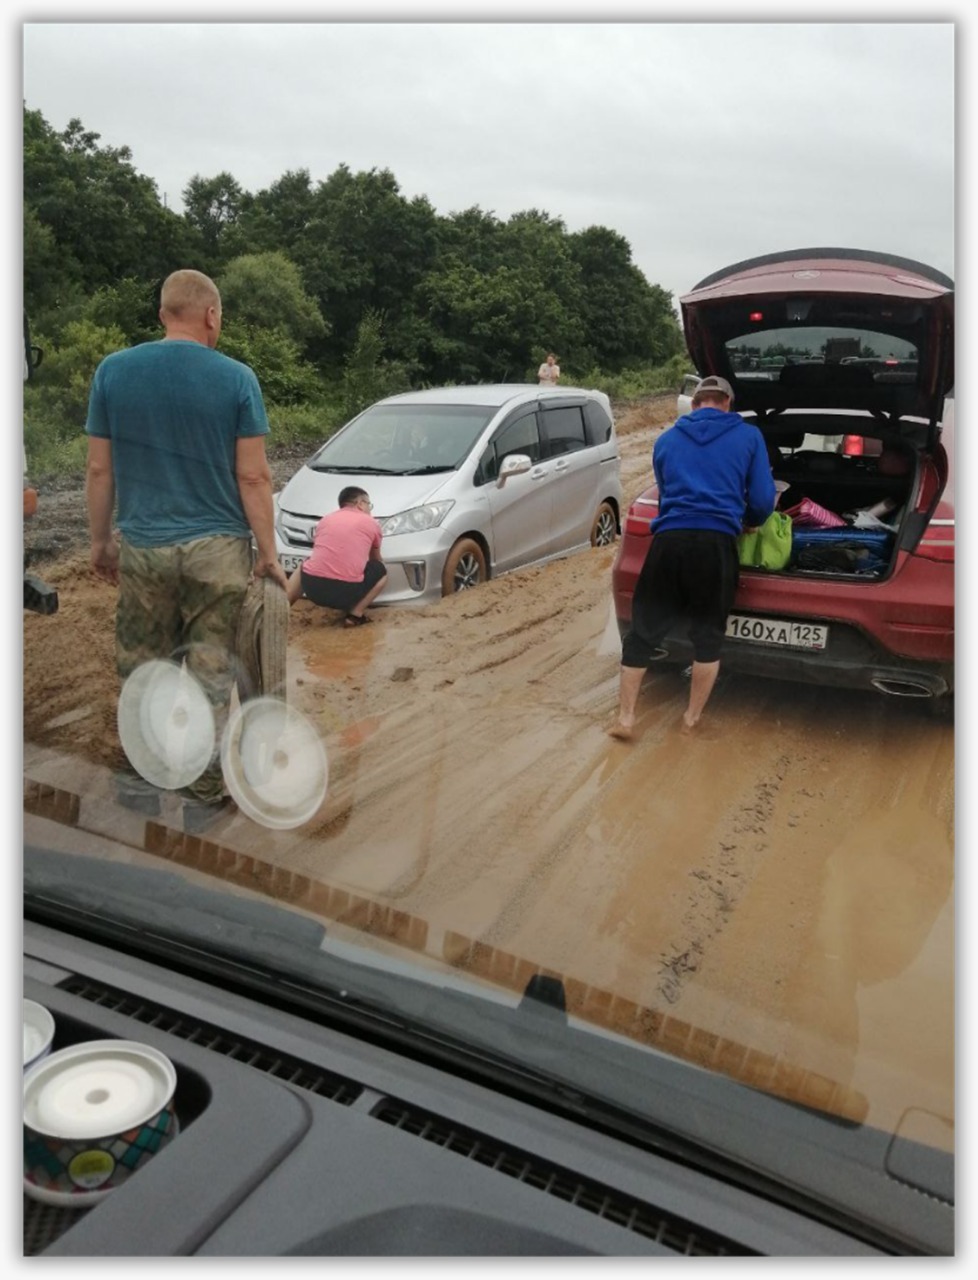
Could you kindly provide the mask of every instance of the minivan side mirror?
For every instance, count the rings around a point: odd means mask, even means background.
[[[531,458],[527,455],[515,453],[507,456],[501,464],[499,475],[497,482],[497,487],[502,487],[505,483],[506,479],[515,475],[523,474],[529,471],[533,464]]]

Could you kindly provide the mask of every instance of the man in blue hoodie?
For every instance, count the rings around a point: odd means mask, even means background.
[[[692,399],[692,412],[678,419],[654,444],[653,467],[659,491],[659,513],[650,526],[654,536],[634,591],[631,630],[623,637],[618,720],[608,733],[623,742],[633,740],[637,699],[644,674],[658,647],[678,619],[687,618],[694,656],[689,701],[682,720],[687,731],[697,724],[716,681],[727,618],[733,603],[739,572],[737,539],[744,529],[762,524],[774,509],[776,492],[762,432],[731,411],[734,391],[724,377],[710,376],[701,380]]]

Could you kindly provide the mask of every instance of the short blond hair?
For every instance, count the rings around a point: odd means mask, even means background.
[[[220,293],[213,280],[201,272],[191,269],[182,269],[174,272],[163,282],[160,298],[160,310],[173,317],[184,317],[205,312],[211,307],[221,309]]]

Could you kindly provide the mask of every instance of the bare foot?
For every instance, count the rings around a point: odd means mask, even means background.
[[[620,720],[607,731],[608,735],[618,740],[622,741],[629,742],[634,740],[634,723],[626,724]]]
[[[684,713],[681,723],[680,729],[683,734],[689,734],[693,732],[698,722],[698,717],[692,720],[688,717],[688,713]]]

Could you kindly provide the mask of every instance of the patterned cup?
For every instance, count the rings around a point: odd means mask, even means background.
[[[174,1100],[177,1073],[167,1057],[152,1047],[131,1041],[101,1040],[75,1045],[52,1054],[31,1069],[24,1078],[24,1186],[26,1194],[50,1204],[88,1207],[132,1176],[177,1133]]]

